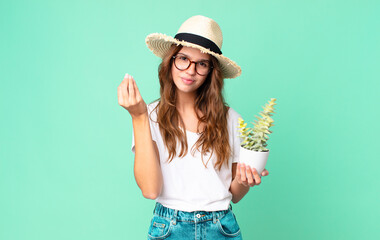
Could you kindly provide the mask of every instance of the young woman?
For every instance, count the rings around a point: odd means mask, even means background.
[[[118,89],[119,104],[129,111],[132,117],[134,133],[132,140],[132,150],[135,154],[134,172],[136,181],[144,197],[157,200],[147,239],[243,239],[230,202],[238,203],[252,187],[261,183],[261,179],[256,170],[239,163],[239,154],[240,140],[237,130],[239,114],[226,104],[222,94],[224,78],[234,78],[240,75],[241,69],[237,64],[223,55],[221,51],[222,41],[222,33],[218,24],[211,19],[203,16],[194,16],[184,22],[174,38],[163,34],[154,33],[147,36],[146,43],[152,52],[163,59],[159,67],[160,98],[147,106],[144,102],[132,76],[126,74]],[[268,175],[268,171],[264,169],[263,176]]]

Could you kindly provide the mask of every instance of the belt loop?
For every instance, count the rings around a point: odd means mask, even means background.
[[[215,224],[217,221],[217,217],[215,211],[212,212],[213,216],[213,223]]]
[[[173,220],[172,219],[173,225],[176,225],[177,220],[177,216],[178,210],[176,209],[174,209]]]
[[[153,211],[153,215],[155,213],[157,206],[158,205],[156,201],[156,203]]]

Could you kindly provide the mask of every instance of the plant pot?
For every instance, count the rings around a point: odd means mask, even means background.
[[[240,147],[240,163],[243,163],[250,166],[251,168],[255,168],[261,177],[261,174],[265,167],[269,155],[269,151],[267,152],[260,152],[246,149],[242,147]]]

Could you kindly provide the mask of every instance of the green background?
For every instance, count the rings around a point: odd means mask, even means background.
[[[130,149],[133,130],[129,113],[117,103],[117,88],[126,72],[133,75],[145,101],[150,102],[159,97],[157,70],[160,60],[147,49],[144,39],[150,33],[159,32],[174,36],[182,22],[191,16],[201,14],[212,18],[218,22],[224,34],[223,53],[241,66],[243,71],[241,77],[225,80],[225,96],[228,103],[248,121],[253,121],[263,105],[272,98],[278,98],[268,147],[271,151],[267,166],[270,175],[264,178],[261,185],[255,187],[233,208],[245,239],[380,239],[380,208],[378,140],[379,131],[380,49],[380,2],[376,0],[340,1],[329,0],[203,1],[77,1],[0,1],[1,42],[0,46],[1,76],[0,99],[1,114],[0,169],[0,240],[133,239],[145,239],[155,202],[144,198],[135,181],[133,173],[133,155]]]

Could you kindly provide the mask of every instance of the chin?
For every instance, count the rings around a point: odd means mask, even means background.
[[[176,89],[179,91],[188,93],[191,92],[195,91],[198,88],[194,85],[190,86],[184,84],[181,79],[177,82],[175,82]]]
[[[179,88],[177,86],[177,91],[184,93],[191,93],[196,91],[196,89],[190,88],[192,89],[186,88],[181,88],[183,87]]]

